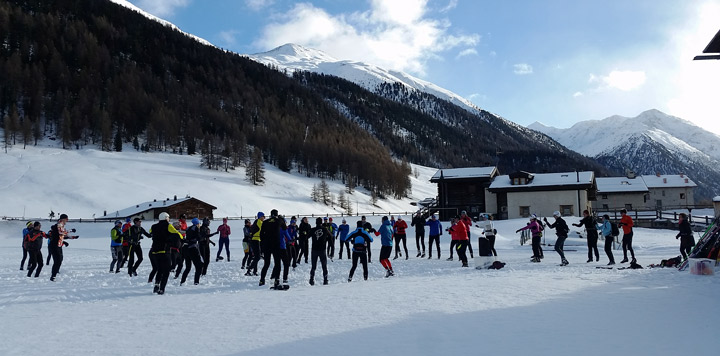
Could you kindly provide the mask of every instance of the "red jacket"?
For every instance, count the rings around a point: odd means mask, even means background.
[[[621,225],[623,230],[623,234],[628,234],[632,232],[632,228],[634,224],[632,218],[627,214],[626,214],[620,219],[620,223]]]
[[[473,223],[471,218],[467,215],[466,215],[460,218],[461,223],[462,221],[467,227],[469,231],[470,226],[471,228]]]
[[[229,237],[229,236],[231,233],[231,231],[230,226],[225,223],[218,226],[217,231],[218,232],[220,233],[220,237],[222,238]]]
[[[408,227],[407,223],[403,220],[399,220],[395,223],[394,227],[396,230],[396,234],[406,234],[406,230]]]
[[[449,228],[451,235],[452,240],[468,240],[467,230],[467,226],[461,221]]]

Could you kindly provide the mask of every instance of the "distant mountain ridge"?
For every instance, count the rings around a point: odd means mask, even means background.
[[[696,200],[709,199],[720,193],[720,136],[707,131],[690,122],[654,109],[643,112],[634,118],[614,116],[601,120],[582,121],[565,130],[547,126],[537,122],[527,127],[545,133],[570,149],[593,158],[611,170],[621,174],[630,169],[639,174],[669,174],[686,173],[697,183]]]

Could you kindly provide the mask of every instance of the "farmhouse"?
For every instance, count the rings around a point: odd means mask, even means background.
[[[447,169],[442,169],[437,171],[430,181],[438,185],[438,198],[433,211],[439,211],[441,220],[447,220],[463,211],[467,211],[470,216],[474,217],[483,212],[491,212],[496,210],[494,199],[488,200],[489,195],[486,191],[492,181],[499,173],[496,167],[492,166],[488,167],[474,167]]]
[[[653,175],[643,175],[641,176],[648,188],[648,199],[645,208],[659,210],[668,209],[685,208],[689,206],[694,206],[694,189],[698,185],[682,173],[678,175],[663,175],[659,174]]]
[[[104,213],[100,220],[110,220],[132,218],[138,217],[144,220],[157,220],[160,213],[167,212],[172,219],[177,219],[183,212],[189,218],[197,217],[202,218],[207,217],[213,220],[213,210],[217,209],[216,207],[193,197],[187,196],[179,199],[176,195],[173,199],[168,198],[164,200],[155,200],[143,203],[110,213]]]
[[[640,177],[631,176],[629,177],[600,177],[596,178],[597,190],[597,200],[592,203],[594,211],[599,212],[613,211],[625,208],[629,211],[637,209],[644,209],[647,204],[649,190],[644,180]]]

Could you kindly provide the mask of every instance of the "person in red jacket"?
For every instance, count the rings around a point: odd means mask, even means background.
[[[472,219],[471,217],[467,215],[467,212],[463,210],[461,213],[460,220],[466,225],[467,229],[468,240],[470,241],[471,240],[471,236],[470,228],[472,227],[473,223]],[[473,258],[473,251],[472,244],[468,244],[468,248],[470,253],[470,257]]]
[[[400,243],[403,243],[406,260],[408,259],[408,251],[406,243],[406,230],[408,227],[407,223],[403,220],[402,216],[398,216],[398,220],[395,223],[394,228],[395,244],[396,242],[395,249],[395,255],[394,259],[397,259],[400,249]]]
[[[623,232],[622,245],[623,250],[624,258],[620,263],[624,263],[628,262],[627,251],[629,250],[631,254],[632,264],[636,262],[634,251],[632,247],[633,229],[634,224],[632,219],[627,213],[627,209],[622,209],[620,222],[618,225],[622,228]]]
[[[230,262],[229,237],[231,233],[231,227],[227,224],[228,220],[227,217],[222,219],[223,223],[217,228],[217,232],[219,233],[219,237],[218,242],[219,248],[216,257],[216,262],[217,262],[223,259],[221,255],[222,250],[224,245],[225,247],[227,258],[227,262]]]
[[[469,244],[468,231],[467,226],[461,221],[460,217],[456,216],[452,221],[452,226],[448,230],[451,235],[452,240],[456,241],[456,247],[458,256],[462,263],[462,267],[468,267],[468,261],[466,253],[466,250]]]

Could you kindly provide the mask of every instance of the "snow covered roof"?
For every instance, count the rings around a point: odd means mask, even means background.
[[[443,179],[461,179],[484,178],[492,178],[493,176],[498,174],[497,169],[494,165],[489,167],[468,167],[464,168],[442,169],[437,171],[430,180],[431,182],[435,182],[440,179],[442,174]]]
[[[529,183],[520,185],[513,185],[509,175],[502,175],[495,178],[488,189],[492,192],[497,191],[536,191],[574,189],[586,189],[592,187],[595,181],[594,172],[590,171],[582,172],[539,173],[533,174],[534,178]]]
[[[172,199],[158,200],[146,202],[130,207],[120,210],[112,212],[108,212],[104,217],[102,213],[97,215],[101,218],[122,218],[135,216],[152,209],[168,207],[184,202],[194,198],[187,196],[188,197],[178,198],[175,200]]]
[[[680,175],[643,175],[641,176],[645,182],[648,188],[674,188],[693,187],[697,187],[697,184],[690,179],[686,175],[682,174]]]
[[[648,192],[648,188],[643,179],[637,177],[632,179],[625,177],[600,177],[596,179],[598,193],[619,193],[628,192],[626,193],[635,192]]]
[[[713,202],[720,202],[720,196],[716,196],[713,198]]]

